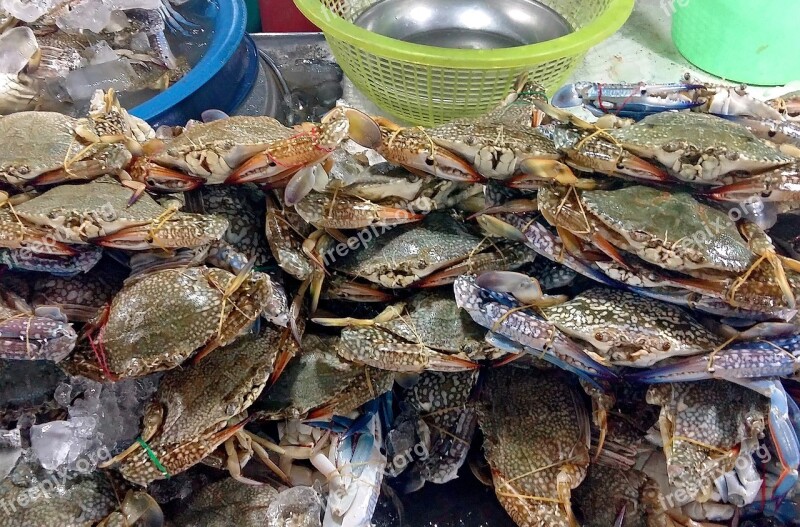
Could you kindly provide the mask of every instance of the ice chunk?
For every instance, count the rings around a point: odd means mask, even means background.
[[[116,53],[108,44],[105,40],[101,40],[88,49],[90,64],[101,64],[118,60],[119,57]]]
[[[321,527],[322,500],[319,494],[311,487],[298,486],[281,491],[270,505],[267,511],[267,527]]]
[[[148,52],[151,48],[148,37],[144,32],[138,32],[131,37],[130,43],[130,47],[132,51],[139,52]]]
[[[87,438],[81,436],[74,424],[69,421],[53,421],[40,425],[33,425],[30,432],[32,449],[43,468],[51,471],[56,470],[63,466],[74,463],[82,453],[86,450]]]
[[[4,73],[15,74],[19,73],[28,64],[30,60],[38,51],[38,45],[34,33],[29,27],[21,26],[5,31],[0,37],[0,72]]]
[[[32,449],[44,469],[51,470],[66,468],[84,471],[91,469],[117,451],[129,446],[139,434],[139,427],[145,402],[149,400],[156,388],[160,375],[137,379],[126,379],[115,383],[103,384],[81,377],[72,377],[68,383],[61,383],[56,389],[55,398],[60,405],[68,408],[68,419],[33,426],[31,430]]]
[[[66,88],[71,98],[76,101],[89,99],[97,89],[106,90],[113,88],[118,91],[124,91],[132,88],[136,77],[135,71],[126,59],[120,59],[114,61],[90,65],[71,72],[66,77]]]
[[[55,6],[57,0],[0,0],[0,8],[12,16],[28,23],[33,22],[46,13]]]
[[[61,9],[56,17],[56,25],[63,30],[88,30],[99,34],[110,23],[111,19],[112,8],[104,2],[96,0],[73,0],[70,4],[69,8]]]

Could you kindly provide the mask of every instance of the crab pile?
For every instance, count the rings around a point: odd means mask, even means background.
[[[796,313],[800,292],[800,149],[797,96],[761,103],[739,88],[686,83],[661,85],[569,85],[550,102],[541,89],[521,78],[504,102],[485,115],[430,128],[408,128],[340,106],[320,120],[289,128],[269,117],[226,117],[155,131],[121,108],[113,92],[95,94],[89,114],[78,119],[47,112],[22,112],[1,118],[0,202],[0,394],[0,525],[204,525],[333,526],[408,525],[401,496],[461,478],[487,485],[503,512],[488,524],[528,526],[618,526],[799,525],[800,327]],[[153,387],[127,415],[138,435],[108,439],[82,435],[86,402],[129,385]],[[560,107],[580,105],[599,115],[593,124]],[[62,434],[63,456],[47,451],[55,430]],[[448,522],[428,507],[429,517],[410,517],[411,522]],[[452,515],[481,515],[463,501]],[[113,417],[100,407],[92,431]],[[85,445],[99,446],[107,456],[92,456]],[[72,394],[69,384],[90,387]]]

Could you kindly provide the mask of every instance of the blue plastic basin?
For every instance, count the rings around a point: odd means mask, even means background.
[[[131,110],[132,114],[145,120],[153,127],[164,125],[172,126],[185,124],[189,119],[199,119],[202,112],[209,109],[218,109],[228,113],[233,112],[247,96],[258,76],[258,53],[255,44],[245,32],[247,15],[244,0],[212,0],[204,4],[197,3],[206,10],[201,16],[213,20],[212,37],[205,54],[187,74],[166,90]]]

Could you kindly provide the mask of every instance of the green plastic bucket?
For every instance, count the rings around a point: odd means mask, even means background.
[[[782,85],[800,78],[800,0],[674,0],[672,34],[676,46],[685,58],[699,68],[727,80],[755,85],[773,86]]]

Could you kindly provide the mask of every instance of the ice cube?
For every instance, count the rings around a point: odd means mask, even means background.
[[[38,51],[38,45],[33,31],[29,27],[21,26],[5,31],[0,37],[0,72],[4,73],[15,74],[19,73],[28,64],[30,60]]]
[[[65,408],[69,406],[71,401],[72,393],[72,386],[67,383],[60,383],[56,388],[54,394],[54,398],[57,404],[62,407]]]
[[[0,0],[0,9],[4,10],[10,15],[24,22],[29,23],[35,21],[55,6],[57,0]]]
[[[76,101],[89,99],[97,89],[105,90],[112,88],[118,91],[124,91],[132,88],[136,78],[136,74],[129,62],[125,59],[120,59],[113,61],[90,65],[71,72],[66,77],[66,88],[71,98]]]
[[[67,31],[72,30],[88,30],[99,34],[110,23],[112,10],[111,7],[98,0],[73,0],[70,4],[69,8],[61,9],[56,17],[56,25],[60,28]]]
[[[89,58],[90,64],[100,64],[115,61],[119,59],[119,57],[113,49],[108,44],[105,40],[101,40],[94,45],[88,48]]]
[[[298,486],[281,491],[269,506],[267,513],[267,527],[317,527],[321,526],[322,501],[320,495],[311,487]]]
[[[32,426],[30,432],[32,449],[43,468],[52,471],[76,461],[80,455],[85,449],[87,440],[77,435],[76,430],[70,421],[53,421],[40,425]]]

